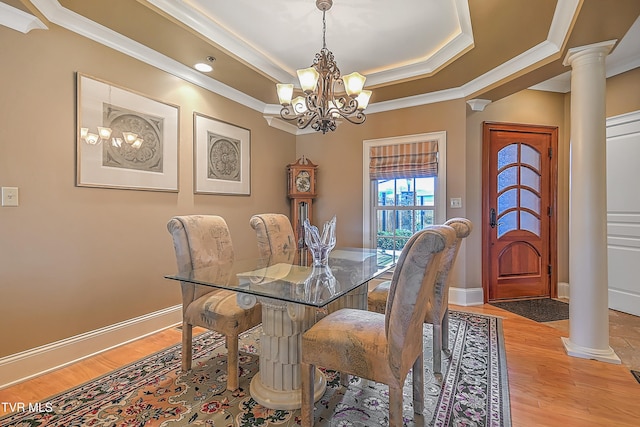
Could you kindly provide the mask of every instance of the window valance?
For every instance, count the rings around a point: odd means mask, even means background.
[[[369,174],[371,180],[407,178],[436,177],[438,172],[438,142],[434,140],[421,142],[390,145],[376,146],[370,148],[370,159]]]

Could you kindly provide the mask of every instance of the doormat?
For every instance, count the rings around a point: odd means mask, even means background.
[[[511,312],[538,322],[548,322],[569,319],[569,304],[564,302],[548,298],[542,298],[540,299],[532,299],[503,302],[494,302],[489,304],[494,306]]]
[[[638,371],[631,370],[632,375],[634,376],[636,380],[640,383],[640,372]]]

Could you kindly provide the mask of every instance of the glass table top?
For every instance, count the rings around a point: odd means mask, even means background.
[[[282,263],[269,264],[268,260],[256,258],[252,259],[237,260],[230,264],[191,270],[163,277],[169,279],[233,291],[316,307],[322,307],[336,300],[340,297],[384,273],[393,267],[389,257],[374,249],[352,248],[335,248],[331,252],[327,267],[319,267]]]

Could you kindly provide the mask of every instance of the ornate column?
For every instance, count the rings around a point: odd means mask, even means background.
[[[265,297],[257,297],[253,295],[238,293],[237,298],[238,305],[243,308],[250,308],[260,301],[262,312],[262,333],[260,339],[259,371],[253,377],[250,384],[250,393],[253,399],[263,406],[273,409],[291,410],[301,408],[301,371],[300,367],[301,353],[301,335],[315,323],[316,309],[312,307]],[[314,402],[320,399],[326,390],[326,380],[323,373],[317,369],[315,377],[314,390]]]
[[[606,89],[605,58],[616,41],[609,41],[592,45],[570,49],[564,61],[564,65],[571,65],[571,134],[570,151],[569,266],[570,288],[570,338],[562,338],[567,353],[572,356],[614,363],[621,362],[609,344],[608,299],[607,224],[606,173],[606,130],[605,99]]]
[[[262,306],[263,330],[260,340],[259,372],[254,375],[250,385],[250,393],[254,400],[267,408],[289,410],[301,408],[301,399],[300,344],[302,335],[315,321],[315,308],[267,298],[258,298]],[[314,401],[319,400],[326,388],[326,381],[323,373],[317,370],[315,375],[314,394]]]

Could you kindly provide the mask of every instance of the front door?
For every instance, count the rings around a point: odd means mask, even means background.
[[[557,183],[554,153],[557,149],[557,128],[553,127],[491,123],[483,123],[483,285],[486,302],[510,299],[557,296],[555,265],[556,261],[555,196]]]

